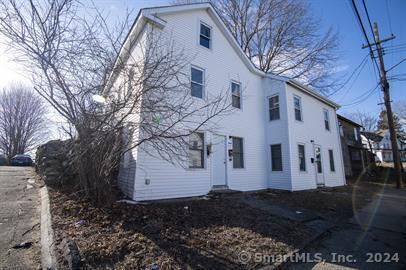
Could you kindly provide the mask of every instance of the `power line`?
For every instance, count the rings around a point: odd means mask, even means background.
[[[376,61],[374,53],[370,42],[364,26],[360,15],[356,5],[355,0],[351,0],[352,6],[357,19],[360,26],[363,34],[367,43],[367,45],[369,48],[372,60],[375,64],[377,69],[379,70],[379,67]]]
[[[362,59],[362,60],[359,65],[355,68],[345,81],[336,89],[331,93],[330,93],[326,96],[329,97],[335,94],[341,90],[347,85],[358,70],[359,69],[360,69],[357,76],[355,77],[354,82],[359,76],[359,75],[366,63],[367,62],[368,54]]]
[[[387,70],[386,72],[388,72],[392,70],[398,66],[402,63],[406,61],[406,58],[403,59],[399,62]]]
[[[376,91],[379,86],[379,84],[378,84],[371,89],[363,93],[363,94],[356,98],[360,100],[355,101],[354,102],[342,105],[342,107],[354,106],[360,104],[365,101]]]

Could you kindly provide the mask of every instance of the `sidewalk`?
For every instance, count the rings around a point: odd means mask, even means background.
[[[391,187],[384,187],[378,197],[366,207],[356,212],[355,216],[349,220],[349,222],[332,230],[330,234],[323,239],[311,245],[305,252],[311,253],[311,258],[320,253],[325,262],[311,263],[302,263],[290,265],[288,269],[405,269],[406,263],[406,190],[398,190]],[[338,254],[342,255],[338,261]]]

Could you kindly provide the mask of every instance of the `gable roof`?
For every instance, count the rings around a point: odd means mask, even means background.
[[[341,120],[351,124],[358,127],[362,127],[363,126],[359,124],[339,114],[337,114],[337,118]]]
[[[123,43],[116,60],[114,66],[116,66],[119,59],[125,56],[130,50],[132,42],[136,39],[146,23],[149,22],[161,28],[165,27],[166,21],[162,20],[158,15],[169,14],[198,10],[206,10],[214,21],[242,61],[251,72],[261,77],[265,77],[285,82],[321,101],[337,109],[341,106],[308,87],[295,80],[286,77],[264,72],[256,67],[247,56],[242,49],[221,18],[216,10],[210,2],[204,2],[200,3],[183,4],[175,5],[144,8],[141,8],[132,26]],[[109,78],[107,86],[110,86],[110,81],[114,81],[113,75],[113,71]]]

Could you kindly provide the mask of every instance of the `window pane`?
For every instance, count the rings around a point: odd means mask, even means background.
[[[210,39],[207,38],[203,36],[200,36],[200,45],[201,45],[207,48],[210,48]]]
[[[201,45],[207,48],[211,48],[210,47],[211,29],[208,27],[202,24],[200,26],[200,45]]]
[[[202,98],[203,98],[203,86],[192,82],[191,87],[191,95],[195,97]]]
[[[195,68],[191,68],[191,80],[194,82],[201,84],[203,84],[203,71]]]
[[[333,173],[335,170],[334,159],[333,150],[329,150],[330,165],[330,169]]]
[[[279,102],[279,96],[274,96],[270,98],[269,99],[269,114],[270,120],[275,120],[280,119]]]
[[[327,110],[323,110],[324,118],[325,128],[326,130],[330,130],[329,123],[329,114]]]
[[[295,119],[298,121],[302,121],[301,115],[301,111],[297,109],[295,109]]]
[[[233,168],[242,168],[244,167],[243,152],[243,139],[241,138],[232,137],[233,147]]]
[[[200,34],[206,37],[210,38],[210,28],[203,24],[199,25],[201,26],[200,29]]]
[[[295,119],[298,121],[302,121],[301,110],[301,99],[298,97],[294,97],[294,105],[295,115]]]
[[[321,151],[319,147],[317,147],[315,153],[316,151],[315,155],[316,157],[315,156],[316,160],[317,170],[318,173],[322,173],[322,169],[321,156]]]
[[[271,149],[272,165],[272,171],[282,171],[282,160],[281,145],[279,144],[277,145],[271,145]]]
[[[204,134],[202,133],[192,133],[189,137],[189,167],[192,168],[203,168],[204,166]]]
[[[231,84],[232,100],[232,106],[236,108],[241,108],[240,99],[241,94],[240,91],[240,85],[236,83],[232,82]]]
[[[301,171],[306,171],[305,154],[305,149],[304,145],[298,145],[299,164],[300,170]]]
[[[236,96],[233,95],[232,98],[232,106],[236,108],[240,108],[241,107],[240,104],[240,97]]]

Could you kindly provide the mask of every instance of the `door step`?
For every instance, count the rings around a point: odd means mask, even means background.
[[[229,187],[226,185],[213,185],[212,190],[213,191],[222,191],[229,190]]]

